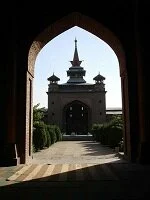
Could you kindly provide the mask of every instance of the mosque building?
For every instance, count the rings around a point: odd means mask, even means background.
[[[49,82],[47,96],[48,94],[48,124],[57,124],[61,129],[65,133],[69,135],[72,133],[81,134],[89,134],[92,124],[99,123],[104,123],[106,120],[106,100],[105,93],[106,95],[104,80],[106,79],[100,73],[92,79],[96,82],[92,84],[86,82],[84,78],[86,71],[81,65],[82,61],[79,60],[78,52],[77,47],[77,41],[75,38],[75,47],[73,59],[71,62],[71,67],[67,71],[67,75],[69,78],[67,82],[63,84],[58,84],[58,82],[61,79],[54,74],[47,79]]]

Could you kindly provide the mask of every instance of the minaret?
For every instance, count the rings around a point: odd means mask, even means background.
[[[58,81],[60,80],[56,75],[55,77],[54,72],[52,76],[51,76],[47,79],[50,83],[49,84],[48,91],[54,91],[58,90],[59,86],[58,88]]]
[[[83,78],[83,76],[85,76],[86,71],[83,69],[84,68],[79,65],[83,62],[79,60],[79,58],[77,48],[77,41],[75,37],[75,49],[74,54],[73,61],[70,61],[72,65],[69,69],[68,71],[67,69],[67,76],[71,77],[70,78],[67,82],[68,83],[75,84],[82,83],[86,83],[86,82]]]
[[[92,79],[95,80],[95,84],[98,84],[103,83],[103,82],[105,79],[106,78],[101,75],[100,76],[100,71],[99,74],[95,77]]]
[[[105,80],[105,76],[104,78],[100,73],[99,71],[99,74],[95,77],[92,79],[95,80],[95,90],[98,90],[105,91],[105,85],[103,81]]]

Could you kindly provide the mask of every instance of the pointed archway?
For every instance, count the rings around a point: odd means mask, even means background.
[[[90,113],[89,115],[90,110],[88,106],[83,103],[83,102],[75,100],[75,101],[72,102],[67,104],[64,108],[63,111],[63,116],[64,121],[63,123],[64,131],[65,131],[67,135],[72,135],[70,134],[74,132],[77,135],[87,135],[89,130],[90,120]]]
[[[32,111],[31,113],[32,107],[32,82],[34,75],[34,67],[36,58],[41,49],[50,41],[55,37],[65,31],[75,26],[80,27],[90,32],[98,37],[104,41],[113,49],[116,54],[118,58],[119,63],[121,80],[122,94],[123,115],[124,119],[124,137],[125,145],[124,152],[128,160],[132,159],[131,158],[130,143],[130,132],[129,109],[128,86],[128,80],[125,62],[125,58],[124,51],[120,42],[116,36],[108,29],[98,22],[78,12],[74,12],[51,25],[36,37],[31,46],[29,51],[28,60],[28,68],[26,80],[26,89],[27,93],[26,100],[26,122],[25,145],[24,155],[28,155],[22,159],[24,163],[28,162],[28,157],[30,157],[29,150],[31,153],[31,145],[32,141],[31,137],[32,131]]]

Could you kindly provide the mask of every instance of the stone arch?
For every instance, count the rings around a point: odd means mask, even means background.
[[[34,74],[34,67],[36,58],[41,49],[49,42],[54,38],[65,31],[75,26],[77,26],[93,34],[98,37],[104,41],[113,49],[117,56],[119,62],[120,72],[120,76],[122,76],[122,74],[126,73],[125,55],[123,49],[123,48],[120,42],[113,32],[112,32],[108,29],[98,22],[89,17],[77,12],[73,12],[52,24],[36,37],[31,46],[29,51],[28,60],[28,70],[33,76]]]
[[[124,126],[124,136],[125,146],[124,151],[126,156],[130,161],[130,132],[129,109],[128,86],[128,81],[125,58],[125,54],[122,45],[118,39],[114,34],[113,32],[112,32],[101,24],[93,19],[89,17],[77,12],[74,12],[64,17],[52,24],[36,37],[31,46],[29,51],[28,58],[27,84],[26,113],[26,127],[27,131],[29,125],[31,130],[32,118],[32,114],[31,110],[32,106],[32,80],[34,76],[34,67],[36,58],[41,49],[50,41],[55,37],[67,30],[75,26],[78,26],[91,33],[98,37],[107,43],[114,51],[118,59],[119,63],[121,81],[122,93],[122,104],[123,108]],[[26,133],[26,137],[27,139],[27,135],[30,139],[32,131]],[[31,139],[30,140],[30,144],[26,145],[28,146],[26,147],[31,146]],[[26,151],[25,154],[29,154]],[[26,161],[24,162],[27,162],[27,158]]]

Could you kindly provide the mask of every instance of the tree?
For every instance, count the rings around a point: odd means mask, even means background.
[[[38,108],[40,104],[39,103],[34,106],[33,107],[33,126],[38,123],[41,122],[44,116],[44,112],[42,111],[46,108]]]

